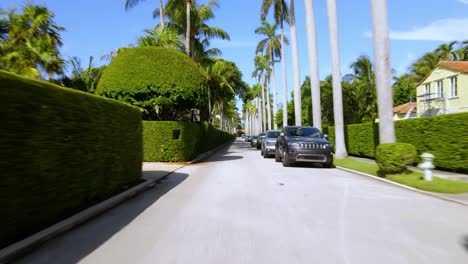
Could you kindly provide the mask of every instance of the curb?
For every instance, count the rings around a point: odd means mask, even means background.
[[[54,237],[98,215],[140,193],[154,186],[157,181],[173,173],[175,171],[171,171],[159,178],[146,180],[138,185],[119,194],[111,197],[70,217],[55,224],[24,239],[4,248],[0,249],[0,264],[8,263],[10,261],[28,251],[32,248],[37,246]],[[188,162],[188,164],[193,164],[207,158],[221,149],[231,144],[236,140],[234,139],[223,144],[207,152],[200,154],[193,160]],[[181,168],[185,166],[184,164]]]
[[[26,252],[32,248],[88,220],[129,199],[137,194],[146,190],[154,185],[156,181],[174,172],[167,172],[169,173],[157,179],[146,180],[136,186],[110,198],[100,203],[86,209],[45,229],[34,234],[22,240],[0,250],[0,264],[6,263]]]
[[[463,205],[468,206],[468,203],[454,199],[450,198],[434,193],[421,190],[405,185],[395,182],[382,178],[369,174],[338,166],[335,167],[337,168],[346,171],[350,172],[364,176],[390,184],[398,186],[402,188],[414,191],[423,194],[434,197],[439,199],[456,203]]]
[[[201,154],[197,155],[198,156],[194,159],[186,163],[189,164],[194,164],[203,160],[222,149],[231,144],[236,140],[234,139],[235,140],[231,140],[213,149]]]

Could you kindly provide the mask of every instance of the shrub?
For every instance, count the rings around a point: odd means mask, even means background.
[[[197,155],[212,149],[230,140],[234,139],[234,135],[228,133],[217,129],[210,125],[205,123],[178,122],[174,121],[143,121],[144,161],[173,162],[180,162],[192,160]]]
[[[30,80],[0,71],[0,123],[0,206],[2,210],[0,238],[0,248],[34,233],[69,216],[94,203],[108,197],[126,185],[135,182],[141,177],[142,141],[141,113],[139,109],[116,101],[57,86],[45,82]]]
[[[408,170],[408,166],[415,162],[416,162],[417,154],[416,149],[413,145],[405,143],[385,143],[377,146],[376,153],[376,161],[382,174],[395,174],[409,171]]]
[[[468,113],[458,113],[456,114],[451,114],[396,121],[395,126],[396,140],[400,143],[408,143],[414,145],[419,153],[429,152],[435,155],[434,161],[436,168],[446,170],[460,172],[468,172]],[[378,143],[378,123],[369,123],[354,125],[347,125],[345,131],[345,136],[348,153],[351,155],[375,158],[375,153],[372,151]],[[330,140],[334,140],[334,127],[329,127]]]
[[[190,110],[194,108],[203,109],[207,107],[207,91],[205,77],[200,68],[187,56],[181,52],[173,49],[154,47],[122,48],[105,70],[98,85],[96,94],[116,99],[145,109],[144,120],[181,120],[190,118]]]

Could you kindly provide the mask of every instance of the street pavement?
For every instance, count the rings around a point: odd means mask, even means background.
[[[439,199],[338,169],[325,169],[318,165],[297,166],[286,168],[272,159],[265,159],[245,142],[237,139],[232,146],[219,152],[204,162],[182,167],[162,180],[154,187],[76,228],[49,241],[21,259],[16,263],[146,263],[233,264],[250,263],[254,264],[293,263],[392,263],[468,263],[468,207]]]

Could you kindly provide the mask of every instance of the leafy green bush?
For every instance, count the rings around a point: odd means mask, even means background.
[[[156,47],[123,48],[104,71],[97,88],[96,94],[119,100],[145,109],[144,120],[181,120],[190,118],[190,108],[203,109],[207,107],[207,92],[205,76],[201,69],[186,55],[176,50]]]
[[[137,181],[141,176],[142,148],[142,130],[141,113],[139,109],[116,101],[57,86],[44,82],[31,80],[0,71],[0,148],[0,207],[2,211],[0,235],[0,248],[34,233],[71,215],[98,201],[106,198],[118,191],[124,186]]]
[[[460,172],[468,172],[468,113],[458,113],[430,117],[418,118],[396,121],[395,126],[396,140],[400,143],[408,143],[415,146],[418,153],[429,152],[435,155],[434,161],[436,168],[446,170]],[[369,122],[360,124],[347,125],[345,131],[345,137],[349,155],[376,158],[373,150],[378,143],[378,123]],[[329,127],[330,140],[334,140],[334,127]]]
[[[217,129],[212,126],[205,123],[178,122],[174,121],[143,121],[143,128],[144,156],[144,161],[173,162],[177,162],[188,161],[192,159],[197,155],[212,149],[230,140],[234,139],[233,135]]]
[[[417,154],[416,149],[413,145],[406,143],[385,143],[377,146],[376,153],[376,161],[381,173],[385,175],[390,174],[395,174],[409,171],[408,170],[408,167],[417,161]]]

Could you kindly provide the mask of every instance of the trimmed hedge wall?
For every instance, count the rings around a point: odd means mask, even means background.
[[[142,128],[141,113],[139,109],[116,101],[57,86],[49,83],[27,79],[8,73],[0,71],[0,148],[0,206],[2,213],[0,220],[0,248],[24,238],[53,224],[119,191],[126,185],[134,183],[141,178],[142,148]]]
[[[444,115],[395,121],[395,130],[397,142],[402,143],[409,143],[416,147],[419,154],[423,152],[429,152],[435,155],[435,166],[440,169],[459,172],[468,172],[468,113],[457,113]],[[363,123],[359,124],[347,125],[345,131],[345,137],[348,154],[356,156],[375,158],[375,149],[378,144],[378,123]],[[330,140],[334,141],[334,127],[329,127]]]
[[[235,138],[235,136],[226,132],[217,129],[212,126],[205,123],[177,122],[178,121],[143,121],[144,161],[171,162],[179,162],[188,161],[192,159],[197,155],[212,149],[226,142]]]

